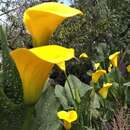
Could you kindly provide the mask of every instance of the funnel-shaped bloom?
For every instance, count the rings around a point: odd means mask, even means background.
[[[99,78],[105,74],[106,74],[106,70],[97,70],[96,72],[92,73],[92,81],[96,83],[98,82]]]
[[[55,45],[49,45],[47,46],[39,47],[31,49],[27,49],[23,48],[17,49],[11,52],[11,55],[16,64],[18,70],[22,81],[23,86],[24,102],[27,104],[31,104],[35,103],[38,99],[42,90],[44,84],[54,64],[58,65],[62,70],[65,70],[65,61],[66,61],[74,57],[74,49],[71,48],[69,49],[59,46]]]
[[[100,63],[95,63],[94,66],[96,70],[100,67]]]
[[[120,51],[116,52],[113,54],[109,56],[109,59],[111,63],[114,67],[117,67],[118,65],[118,60],[120,52],[118,52]]]
[[[68,130],[70,130],[71,126],[71,123],[77,120],[77,112],[73,110],[67,112],[65,111],[61,111],[57,113],[58,118],[62,120],[63,120],[65,129]]]
[[[112,86],[112,83],[107,83],[103,84],[103,87],[98,91],[100,95],[104,98],[106,98],[108,93],[108,89]]]
[[[32,35],[34,44],[36,46],[40,46],[44,44],[47,44],[50,37],[60,23],[65,19],[69,17],[70,17],[74,16],[78,14],[82,14],[81,10],[75,9],[66,5],[55,2],[47,2],[45,3],[44,3],[37,5],[33,7],[28,8],[24,13],[23,20],[24,23],[26,28],[31,35]]]

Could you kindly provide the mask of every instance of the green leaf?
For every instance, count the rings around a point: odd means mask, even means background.
[[[74,106],[75,103],[74,102],[72,94],[72,92],[74,96],[74,88],[71,86],[70,85],[67,80],[65,83],[65,88],[66,96],[68,100],[69,104]]]
[[[3,86],[3,71],[1,69],[0,74],[0,87]]]
[[[96,118],[100,117],[101,116],[99,111],[96,109],[92,109],[90,110],[91,116],[91,117]]]
[[[93,103],[92,104],[93,108],[100,108],[100,105],[98,93],[97,95],[96,92],[93,98]]]
[[[55,90],[55,94],[56,96],[59,100],[64,109],[66,109],[70,106],[68,106],[68,102],[65,94],[65,90],[64,87],[63,87],[60,85],[56,85]]]
[[[78,89],[80,96],[81,97],[83,97],[87,91],[91,89],[92,88],[88,85],[80,81],[77,77],[73,75],[69,75],[68,78],[68,80],[71,86],[74,90]]]
[[[60,104],[55,96],[55,92],[54,87],[50,86],[48,86],[48,88],[46,90],[42,95],[39,101],[36,105],[36,114],[37,116],[35,122],[37,122],[36,129],[33,128],[33,130],[59,130],[59,129],[61,126],[59,121],[57,117],[57,113],[60,106]]]
[[[22,91],[23,92],[21,80],[19,74],[15,65],[15,64],[10,56],[10,52],[8,47],[6,34],[3,28],[2,27],[1,25],[0,27],[0,41],[2,52],[2,56],[3,60],[2,64],[3,74],[2,73],[3,77],[3,83],[2,81],[3,85],[1,86],[4,86],[4,90],[8,97],[14,101],[15,103],[19,103],[20,101],[20,104],[23,99],[23,95]]]
[[[127,102],[130,106],[130,87],[128,87],[126,95],[127,97]]]
[[[122,84],[126,87],[124,88],[125,94],[125,99],[128,104],[130,104],[130,82],[129,82]]]
[[[117,82],[113,82],[112,84],[112,88],[111,86],[110,90],[114,98],[117,98],[115,97],[119,96],[119,91],[120,87],[118,83]]]
[[[65,83],[65,87],[66,95],[69,101],[73,106],[75,101],[78,103],[82,102],[81,101],[81,98],[84,96],[87,91],[93,89],[91,87],[86,84],[85,84],[79,80],[76,76],[72,75],[69,75],[66,82]]]

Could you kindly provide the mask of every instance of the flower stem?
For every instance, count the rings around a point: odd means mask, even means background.
[[[72,97],[72,98],[74,102],[74,106],[77,111],[77,106],[75,98],[75,96],[71,87],[71,85],[67,77],[67,75],[65,71],[64,72],[65,76],[70,90]]]
[[[24,122],[22,126],[21,130],[30,130],[31,124],[33,119],[34,107],[35,106],[27,106],[26,112],[25,115]]]
[[[65,73],[64,71],[66,79],[71,92],[73,99],[74,100],[75,100],[74,95],[72,90],[71,85],[67,77],[66,71]]]

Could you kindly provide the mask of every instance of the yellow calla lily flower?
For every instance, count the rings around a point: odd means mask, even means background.
[[[103,87],[98,91],[100,95],[104,98],[106,98],[108,93],[108,89],[112,86],[112,83],[107,83],[103,84]]]
[[[95,63],[94,66],[96,70],[100,67],[100,63]]]
[[[106,74],[106,70],[97,70],[96,72],[92,73],[92,81],[96,83],[97,83],[100,77]]]
[[[88,55],[86,53],[82,53],[79,57],[80,59],[83,58],[88,58]]]
[[[60,23],[67,18],[70,17],[80,14],[84,14],[79,10],[60,3],[54,2],[46,2],[29,8],[24,12],[23,21],[28,32],[32,35],[35,47],[36,46],[40,46],[44,44],[47,44],[50,37]]]
[[[127,72],[130,72],[130,65],[128,65],[127,68]]]
[[[12,57],[15,62],[21,78],[23,86],[24,102],[27,104],[32,104],[36,102],[39,98],[44,84],[54,64],[58,65],[62,70],[65,70],[65,61],[69,60],[74,57],[74,49],[71,48],[69,49],[56,45],[49,45],[47,46],[39,47],[31,49],[20,48],[15,50],[10,53]],[[63,65],[64,63],[64,67]]]
[[[71,126],[71,123],[77,120],[77,112],[73,110],[67,112],[65,111],[61,111],[57,113],[58,118],[62,120],[63,120],[65,129],[68,130],[70,130]]]
[[[108,68],[108,72],[111,72],[112,70],[112,64],[110,64]]]
[[[120,52],[118,52],[120,51],[116,52],[113,54],[109,56],[109,59],[111,63],[114,67],[117,67],[118,65],[118,60]]]

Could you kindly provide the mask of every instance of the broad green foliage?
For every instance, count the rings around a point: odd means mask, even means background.
[[[73,75],[69,75],[65,83],[65,86],[64,87],[59,85],[56,85],[55,92],[56,96],[59,100],[61,104],[64,109],[68,109],[74,106],[75,108],[77,103],[79,104],[81,102],[81,98],[85,95],[86,92],[92,89],[92,88],[88,86],[89,85],[83,83],[77,78]]]
[[[74,129],[81,129],[89,127],[94,127],[94,125],[96,125],[96,120],[99,120],[100,114],[101,113],[97,110],[100,108],[100,98],[98,94],[96,94],[92,87],[88,85],[83,83],[77,78],[73,75],[69,75],[66,81],[65,86],[66,87],[63,87],[59,85],[56,86],[55,91],[56,96],[59,100],[61,104],[64,109],[73,109],[75,108],[78,112],[78,119],[79,123],[77,123],[74,125]],[[92,124],[94,123],[95,121],[95,124]],[[87,121],[87,125],[86,123]],[[76,124],[76,128],[75,126]],[[101,126],[101,123],[100,124]]]
[[[55,92],[56,96],[64,109],[70,108],[69,107],[69,101],[67,99],[64,87],[60,85],[56,85],[55,90]]]
[[[54,91],[54,90],[53,86],[48,86],[47,90],[44,92],[36,106],[36,115],[37,115],[35,119],[35,122],[33,123],[37,123],[36,127],[37,125],[36,129],[31,129],[34,130],[60,130],[61,126],[59,120],[58,122],[57,113],[59,109],[60,105],[58,101],[55,96]]]
[[[8,45],[7,40],[7,38],[5,33],[2,28],[1,26],[0,28],[0,41],[2,52],[2,60],[3,58],[2,69],[3,73],[1,72],[2,74],[0,75],[4,76],[1,78],[3,78],[3,82],[2,86],[4,90],[8,97],[12,99],[13,101],[17,102],[21,101],[23,96],[22,95],[22,89],[21,80],[20,80],[18,72],[15,65],[10,56],[9,52],[10,52],[7,43]]]
[[[124,85],[123,85],[125,88],[125,99],[128,104],[130,104],[130,82],[126,82],[128,83],[124,83]]]

